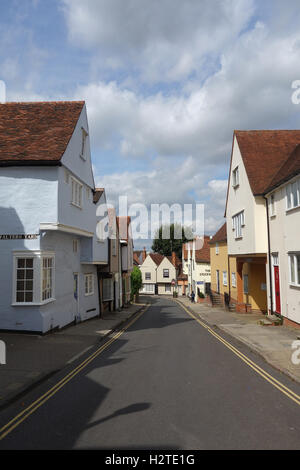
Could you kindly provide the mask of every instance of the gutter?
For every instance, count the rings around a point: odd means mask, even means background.
[[[270,235],[269,210],[268,201],[267,197],[263,196],[265,200],[266,204],[267,224],[268,242],[268,255],[269,269],[269,273],[270,293],[270,305],[271,315],[273,315],[273,292],[272,273],[271,255],[270,246]]]

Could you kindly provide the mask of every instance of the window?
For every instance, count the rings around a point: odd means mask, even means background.
[[[248,275],[244,275],[243,278],[243,289],[245,294],[248,294],[249,292],[248,279]]]
[[[72,204],[80,208],[82,207],[82,191],[83,185],[73,178],[72,179]]]
[[[153,293],[154,291],[154,285],[152,284],[144,284],[143,287],[143,291],[147,293]]]
[[[94,275],[92,274],[85,274],[84,276],[85,294],[86,296],[93,295],[94,293]]]
[[[103,301],[109,301],[113,300],[113,283],[112,279],[108,278],[107,279],[103,279]]]
[[[232,272],[232,287],[235,287],[236,289],[236,273],[234,272]]]
[[[73,241],[73,252],[76,253],[78,252],[78,240],[76,239],[74,240]]]
[[[145,274],[145,279],[147,280],[151,280],[151,273],[147,272]]]
[[[169,278],[169,269],[164,269],[163,272],[163,277],[165,278]]]
[[[34,271],[33,266],[34,258],[17,258],[17,268],[16,277],[17,281],[16,286],[16,303],[33,303],[33,291]]]
[[[233,187],[237,187],[239,184],[239,168],[237,167],[233,170],[232,174],[233,178]]]
[[[226,286],[227,286],[228,281],[227,280],[227,271],[223,271],[223,285]]]
[[[82,128],[82,143],[80,157],[86,160],[86,151],[85,153],[86,147],[86,140],[88,136],[88,133],[84,130],[86,129]]]
[[[171,292],[171,285],[167,284],[165,286],[165,292]]]
[[[236,215],[232,217],[232,227],[235,232],[235,238],[241,238],[242,236],[242,228],[245,224],[244,215],[244,211],[241,212]]]
[[[54,255],[49,253],[41,252],[15,252],[14,254],[13,305],[25,305],[27,304],[40,305],[54,299]]]
[[[287,186],[286,191],[286,205],[287,209],[292,209],[296,207],[300,206],[300,178]]]
[[[43,262],[42,281],[42,301],[48,300],[52,298],[53,298],[53,276],[54,260],[51,256],[51,258],[43,258]]]
[[[290,275],[290,284],[300,287],[300,253],[294,253],[296,254],[291,254],[289,255]]]
[[[273,216],[275,216],[275,196],[273,193],[270,197],[269,202],[269,206],[270,214],[271,218]]]
[[[217,242],[216,245],[215,249],[216,251],[215,252],[217,256],[219,253],[219,245]]]

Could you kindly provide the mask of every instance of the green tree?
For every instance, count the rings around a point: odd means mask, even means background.
[[[153,241],[152,248],[153,252],[161,254],[167,256],[171,256],[172,252],[175,252],[177,256],[181,259],[182,255],[182,244],[187,242],[193,239],[193,232],[189,227],[185,227],[185,228],[178,224],[173,224],[167,225],[163,225],[156,231],[155,237]],[[178,234],[181,234],[181,238],[178,238]],[[166,239],[166,234],[169,235]]]
[[[135,295],[136,300],[138,300],[139,291],[141,288],[143,284],[142,283],[142,275],[140,269],[136,266],[135,266],[132,271],[131,274],[131,295],[133,299]]]

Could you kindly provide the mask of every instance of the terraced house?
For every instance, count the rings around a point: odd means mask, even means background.
[[[43,102],[39,103],[9,103],[0,105],[0,282],[1,286],[0,307],[0,329],[44,332],[96,316],[101,312],[99,294],[103,288],[102,284],[108,264],[108,241],[97,228],[102,219],[95,216],[98,205],[106,203],[104,190],[96,190],[92,169],[87,115],[85,102]]]
[[[236,307],[238,311],[257,311],[281,314],[288,321],[300,324],[300,204],[299,181],[300,165],[299,154],[300,130],[279,130],[277,131],[234,131],[233,142],[225,213],[227,225],[228,256],[236,258],[237,267],[236,271],[237,300]]]

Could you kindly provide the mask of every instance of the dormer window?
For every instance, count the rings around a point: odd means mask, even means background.
[[[82,129],[82,139],[81,152],[80,157],[85,160],[86,160],[86,140],[88,136],[88,135],[87,131],[83,128]]]
[[[236,167],[233,171],[232,173],[233,185],[234,188],[238,186],[239,186],[239,167]]]

